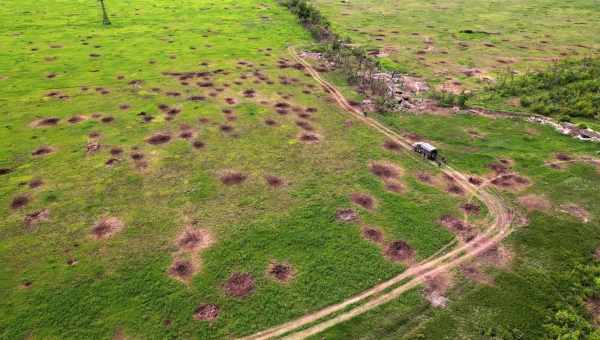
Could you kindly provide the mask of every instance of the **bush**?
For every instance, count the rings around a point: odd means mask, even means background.
[[[462,93],[457,95],[449,92],[440,92],[432,92],[432,98],[436,100],[440,106],[445,107],[454,107],[456,106],[462,109],[467,108],[467,102],[471,95],[470,94]]]
[[[568,60],[557,63],[545,70],[515,77],[510,73],[501,76],[497,85],[490,89],[504,97],[511,97],[518,96],[523,107],[528,108],[533,112],[551,116],[558,115],[569,115],[575,117],[595,117],[600,115],[600,59],[587,58],[579,60]]]

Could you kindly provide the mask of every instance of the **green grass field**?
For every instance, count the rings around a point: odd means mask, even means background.
[[[427,257],[452,240],[451,234],[436,223],[442,214],[456,213],[463,199],[417,182],[411,174],[423,170],[435,172],[430,166],[382,147],[384,139],[344,114],[300,70],[278,68],[278,58],[287,58],[288,44],[308,44],[311,38],[288,12],[273,1],[185,1],[106,2],[112,26],[102,27],[98,3],[85,1],[9,1],[0,10],[2,23],[0,70],[2,88],[0,116],[0,168],[4,169],[0,186],[0,260],[0,338],[107,338],[115,334],[143,338],[222,338],[248,334],[343,299],[404,270],[404,266],[385,259],[381,247],[361,238],[361,224],[378,227],[388,241],[403,239],[415,249],[418,259]],[[174,259],[189,259],[189,255],[178,250],[176,238],[189,225],[208,231],[216,242],[192,259],[197,271],[185,284],[167,275]],[[369,170],[369,161],[392,161],[403,169],[402,194],[392,193]],[[256,283],[253,292],[243,299],[226,295],[223,285],[234,272],[250,273]],[[91,233],[99,219],[117,217],[124,227],[109,238],[98,240]],[[296,275],[287,283],[278,283],[266,273],[271,262],[289,263]],[[218,304],[220,316],[211,322],[193,320],[194,310],[201,304]],[[300,142],[298,122],[308,123],[322,139],[317,144]],[[371,211],[351,203],[350,196],[356,192],[369,194],[377,203]],[[360,215],[361,222],[343,223],[335,219],[337,209],[352,208]],[[237,171],[247,178],[238,185],[224,185],[219,178],[227,170]],[[168,143],[151,145],[148,138],[158,133],[172,136]],[[285,185],[271,189],[263,177],[276,175]],[[275,103],[292,105],[284,114],[277,114]],[[178,80],[185,72],[211,73]],[[270,118],[276,125],[264,124]]]
[[[415,179],[417,173],[439,174],[438,169],[409,155],[384,148],[385,138],[342,111],[317,84],[292,62],[287,46],[310,47],[315,43],[293,15],[274,0],[228,0],[105,2],[112,24],[104,27],[97,1],[7,1],[0,9],[0,202],[0,338],[73,339],[106,338],[235,338],[274,326],[345,299],[406,270],[406,263],[390,261],[382,249],[389,241],[404,240],[416,251],[416,261],[430,257],[455,239],[438,221],[448,213],[462,218],[466,198]],[[505,241],[513,259],[507,267],[484,269],[496,282],[492,285],[477,284],[458,274],[449,294],[450,303],[446,309],[430,308],[419,287],[385,305],[319,334],[316,338],[519,338],[541,338],[553,305],[571,288],[560,280],[576,264],[589,263],[600,240],[600,170],[597,164],[574,162],[556,170],[544,163],[563,153],[572,157],[598,157],[598,146],[558,135],[554,130],[515,120],[467,116],[385,114],[374,117],[399,133],[416,134],[440,147],[452,167],[482,178],[490,175],[489,163],[510,159],[514,170],[531,182],[522,191],[493,189],[529,220]],[[552,1],[493,3],[478,1],[467,7],[455,0],[443,5],[432,2],[350,1],[315,1],[338,29],[368,47],[394,47],[384,63],[440,84],[446,76],[477,87],[480,83],[459,73],[464,68],[481,68],[493,75],[509,65],[497,63],[497,58],[512,58],[516,69],[536,67],[560,53],[580,56],[597,53],[600,47],[594,25],[597,9],[591,0],[565,4]],[[388,162],[398,167],[400,192],[393,192],[371,170],[372,162]],[[209,235],[212,242],[200,251],[185,251],[177,239],[189,227]],[[551,208],[527,212],[518,199],[530,193],[547,198]],[[563,204],[576,204],[590,214],[587,223],[559,210]],[[290,265],[291,279],[280,283],[269,271],[274,263]],[[368,225],[382,232],[384,244],[367,241],[360,231]],[[219,309],[213,320],[196,320],[197,309],[210,304]],[[250,280],[238,284],[243,296],[235,296],[229,280],[236,273],[249,274]],[[350,99],[358,96],[335,72],[327,75]],[[174,261],[184,262],[193,269],[178,280],[172,275]],[[119,220],[107,235],[97,228],[99,221],[112,217]],[[359,220],[344,222],[336,218],[341,209],[352,208]],[[374,206],[352,202],[357,193],[366,195]],[[501,33],[488,35],[455,32],[462,28]],[[415,56],[429,36],[434,50]],[[484,208],[480,216],[468,218],[475,226],[486,217]]]
[[[453,0],[440,2],[431,0],[411,0],[399,2],[390,0],[343,1],[333,0],[311,0],[332,23],[335,31],[351,38],[356,43],[368,49],[385,53],[381,61],[385,67],[420,76],[435,85],[445,83],[450,90],[477,89],[487,83],[486,78],[494,79],[509,69],[522,72],[533,69],[538,69],[558,58],[596,56],[600,53],[600,42],[597,29],[600,10],[594,0],[581,0],[565,2],[552,0],[518,1]]]

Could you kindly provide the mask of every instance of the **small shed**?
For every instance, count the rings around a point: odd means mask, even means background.
[[[420,154],[424,157],[431,160],[436,160],[438,156],[438,150],[432,145],[428,143],[424,142],[417,142],[412,145],[413,149],[415,152]]]

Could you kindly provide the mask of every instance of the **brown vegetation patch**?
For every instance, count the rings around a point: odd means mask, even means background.
[[[242,273],[236,272],[231,275],[229,279],[225,282],[224,287],[225,293],[231,296],[243,298],[250,294],[254,291],[255,287],[255,281],[251,274],[247,273]]]
[[[384,239],[383,233],[379,230],[375,228],[368,226],[364,226],[362,229],[362,234],[364,238],[370,241],[377,243],[381,243],[385,240]]]
[[[344,209],[339,209],[337,210],[335,215],[337,220],[344,222],[350,222],[354,221],[358,219],[358,215],[353,209],[347,208],[342,208]]]
[[[321,141],[321,137],[319,134],[312,132],[306,132],[306,131],[299,134],[298,139],[302,142],[308,144],[317,144]]]
[[[507,165],[499,162],[493,162],[489,164],[488,167],[492,170],[498,175],[503,174],[508,172],[509,168]]]
[[[586,309],[591,315],[595,324],[597,325],[600,324],[600,298],[594,297],[588,297],[585,301],[585,307]]]
[[[570,215],[580,220],[584,223],[585,223],[589,222],[590,218],[590,213],[584,208],[580,206],[573,203],[566,203],[560,205],[561,211]]]
[[[453,194],[458,195],[464,195],[464,190],[459,186],[455,184],[451,183],[447,185],[446,191]]]
[[[390,243],[385,249],[385,255],[393,261],[406,261],[411,259],[414,257],[415,253],[414,249],[406,242],[402,240],[397,240]]]
[[[171,136],[169,134],[163,133],[157,133],[147,138],[147,143],[154,145],[157,145],[167,143],[171,140]]]
[[[19,209],[25,207],[29,202],[29,197],[28,197],[24,195],[17,195],[12,201],[10,205],[11,208],[14,209]]]
[[[543,196],[533,194],[529,194],[518,198],[520,204],[524,206],[528,211],[532,211],[536,210],[541,211],[548,211],[552,206],[550,202]]]
[[[383,161],[376,161],[369,164],[369,168],[372,173],[378,177],[384,179],[395,179],[401,176],[403,170],[398,166],[392,163]]]
[[[193,318],[194,320],[203,321],[210,321],[214,320],[218,317],[220,310],[219,306],[215,304],[202,304],[195,309]]]
[[[228,185],[235,185],[240,184],[246,180],[247,176],[246,175],[236,171],[230,170],[226,170],[228,171],[224,171],[220,176],[220,179],[223,184]]]
[[[268,270],[268,274],[278,281],[283,282],[287,282],[292,279],[294,273],[293,269],[289,264],[281,263],[270,263]]]
[[[375,207],[376,203],[374,198],[368,194],[360,193],[354,192],[356,193],[352,193],[351,197],[351,201],[356,204],[368,210],[372,210]]]
[[[54,152],[54,149],[48,146],[41,146],[32,152],[32,155],[35,156],[43,156]]]
[[[505,267],[510,263],[512,259],[512,255],[510,251],[505,247],[501,245],[494,245],[489,248],[479,255],[479,259],[480,259],[490,265],[498,267]],[[486,242],[483,239],[482,242]]]
[[[210,247],[214,243],[214,239],[208,231],[204,229],[196,229],[188,227],[177,237],[177,244],[180,249],[192,252],[197,252],[201,250]]]
[[[92,227],[91,232],[96,239],[105,239],[109,238],[120,231],[124,226],[123,222],[119,219],[115,217],[106,217],[108,218],[103,218]]]

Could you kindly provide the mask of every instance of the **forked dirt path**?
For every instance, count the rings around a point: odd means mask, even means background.
[[[477,198],[488,207],[489,219],[488,227],[468,243],[458,243],[457,247],[445,253],[440,253],[410,267],[402,273],[342,302],[329,306],[293,320],[246,337],[243,339],[268,339],[283,336],[290,339],[302,339],[321,332],[329,328],[375,308],[396,298],[405,292],[421,284],[428,278],[456,267],[496,245],[511,232],[512,214],[499,197],[491,192],[478,188],[470,184],[466,176],[446,165],[441,171],[453,178],[469,195]],[[371,118],[365,117],[361,111],[350,105],[337,88],[322,78],[314,68],[297,54],[294,48],[290,46],[289,51],[295,60],[305,66],[307,72],[331,95],[338,105],[357,119],[400,144],[407,150],[409,156],[417,158],[412,152],[411,144],[399,134]]]

